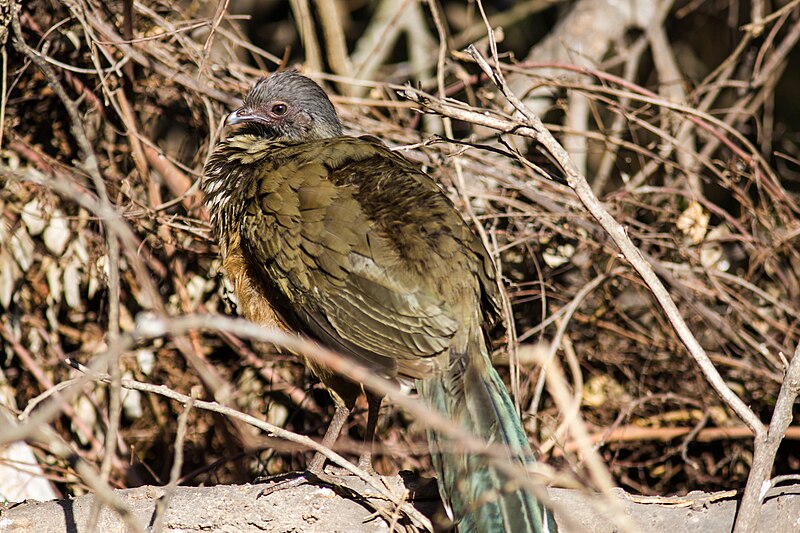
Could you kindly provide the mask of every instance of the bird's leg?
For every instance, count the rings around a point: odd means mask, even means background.
[[[355,403],[356,396],[348,394],[345,400],[333,390],[329,389],[335,404],[335,413],[322,440],[321,445],[327,448],[332,449]],[[322,453],[317,452],[309,463],[303,476],[277,482],[267,487],[260,493],[259,497],[268,495],[274,492],[296,487],[309,482],[309,476],[325,482],[334,483],[323,471],[326,458]]]
[[[334,415],[322,440],[321,445],[329,449],[332,449],[339,435],[351,412],[353,402],[346,402],[337,397],[337,395],[331,395],[334,397],[336,406]],[[317,452],[307,467],[307,471],[312,474],[319,475],[322,471],[326,458],[322,453]]]
[[[372,465],[372,455],[375,432],[380,409],[383,397],[368,392],[366,393],[368,404],[368,416],[364,444],[365,448],[359,458],[358,467],[371,475],[375,475],[376,473]]]

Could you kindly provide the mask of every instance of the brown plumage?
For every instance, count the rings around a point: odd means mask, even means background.
[[[233,136],[220,143],[206,166],[202,185],[228,276],[232,279],[241,311],[251,320],[305,334],[386,377],[415,382],[422,396],[434,407],[480,437],[509,446],[512,458],[523,463],[532,460],[528,444],[507,394],[488,357],[483,328],[499,319],[499,299],[492,260],[482,243],[431,178],[376,139],[342,136],[339,120],[324,91],[312,81],[294,72],[281,72],[258,82],[227,122],[239,125]],[[500,490],[504,477],[476,457],[440,451],[445,440],[434,432],[428,434],[444,500],[450,506],[461,531],[533,531],[545,524],[553,527],[541,507],[529,494],[519,489],[476,508],[476,500],[488,490]],[[362,387],[307,359],[306,364],[330,390],[338,408],[322,443],[332,447]],[[371,444],[381,398],[367,393],[370,406],[366,439]],[[317,455],[308,469],[319,474],[325,459]],[[361,467],[370,468],[369,452],[360,459]]]

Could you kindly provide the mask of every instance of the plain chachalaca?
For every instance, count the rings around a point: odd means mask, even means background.
[[[467,225],[448,198],[428,175],[372,137],[343,137],[341,123],[327,95],[315,82],[291,70],[262,79],[249,91],[242,106],[228,117],[227,122],[238,127],[229,138],[219,143],[205,168],[202,187],[228,275],[233,282],[241,313],[256,323],[279,326],[305,335],[388,378],[413,382],[426,403],[466,430],[492,444],[505,446],[511,459],[521,465],[534,461],[527,438],[503,383],[490,361],[484,329],[499,319],[499,296],[493,263],[479,236]],[[543,505],[485,458],[459,451],[443,434],[427,431],[441,495],[460,531],[555,532],[553,517]],[[331,448],[363,387],[307,358],[306,364],[330,390],[337,408],[322,443]],[[371,443],[382,398],[366,390],[369,406],[366,451],[359,465],[371,470]],[[312,473],[321,473],[325,457],[317,454],[307,468]]]

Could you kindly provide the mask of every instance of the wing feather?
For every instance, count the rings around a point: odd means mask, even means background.
[[[348,150],[337,151],[335,157],[305,158],[308,153],[277,155],[268,163],[254,165],[259,175],[253,186],[252,200],[247,207],[241,226],[241,246],[247,259],[268,288],[267,292],[276,310],[288,324],[330,346],[348,353],[388,375],[402,374],[414,378],[424,377],[440,367],[438,356],[446,352],[457,327],[457,320],[440,296],[431,290],[418,273],[408,271],[386,228],[377,226],[356,197],[359,191],[357,180],[377,180],[381,169],[347,156]],[[354,179],[351,183],[335,183],[332,175],[345,166]]]

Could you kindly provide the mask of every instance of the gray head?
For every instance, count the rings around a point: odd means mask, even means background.
[[[229,115],[226,124],[241,124],[241,131],[273,139],[302,142],[342,135],[341,123],[332,104],[323,89],[312,80],[294,71],[284,71],[275,73],[258,81],[250,90],[244,99],[242,106]]]

